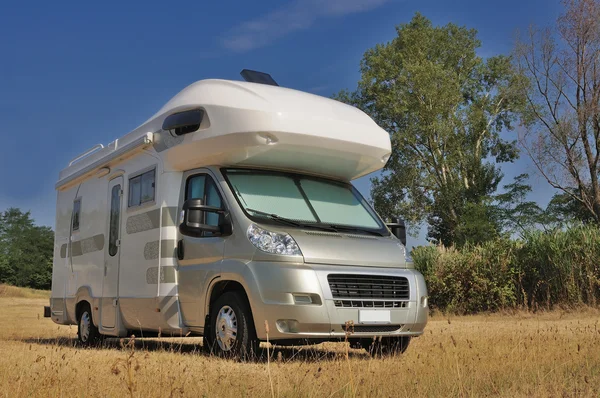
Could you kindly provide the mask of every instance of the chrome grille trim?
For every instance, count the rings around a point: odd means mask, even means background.
[[[408,301],[394,301],[372,300],[334,300],[334,306],[341,308],[408,308]]]
[[[410,296],[410,291],[408,279],[403,276],[375,275],[364,274],[328,274],[327,278],[333,299],[369,300],[408,300]]]

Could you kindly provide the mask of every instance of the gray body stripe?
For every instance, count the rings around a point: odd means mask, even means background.
[[[161,258],[175,258],[176,240],[161,240]],[[149,260],[157,259],[158,257],[159,241],[147,242],[144,248],[144,259]]]
[[[161,243],[161,258],[174,258],[176,255],[176,241],[174,240],[162,240]]]
[[[104,240],[105,242],[104,234],[99,234],[94,236],[76,241],[73,241],[71,244],[72,256],[75,257],[79,256],[96,251],[100,251],[104,249]],[[61,247],[60,254],[61,258],[66,258],[68,254],[68,245],[64,243]]]
[[[177,214],[177,207],[163,207],[163,210],[162,227],[176,226],[176,220],[178,219]]]
[[[160,283],[175,283],[175,266],[161,266],[160,269]],[[146,276],[146,280],[147,284],[157,284],[159,281],[159,267],[151,267],[147,269]]]
[[[160,224],[160,215],[161,207],[147,212],[128,217],[126,224],[126,234],[132,234],[159,228]],[[177,218],[177,207],[162,207],[163,212],[162,227],[175,226],[175,221]]]
[[[159,228],[160,212],[160,208],[158,208],[147,212],[128,217],[126,224],[126,234],[132,234],[154,229]]]
[[[157,259],[158,257],[159,245],[159,241],[152,241],[154,242],[149,242],[145,244],[144,251],[144,257],[146,260],[150,260]]]

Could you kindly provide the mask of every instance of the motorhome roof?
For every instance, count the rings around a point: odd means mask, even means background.
[[[171,99],[153,116],[134,130],[104,147],[100,145],[74,159],[60,174],[57,188],[95,173],[101,168],[124,159],[125,154],[149,146],[160,132],[164,119],[174,113],[202,107],[206,112],[207,124],[203,123],[201,130],[205,128],[201,138],[210,138],[235,133],[259,132],[263,133],[280,132],[293,136],[296,141],[302,140],[305,147],[313,146],[318,150],[321,146],[318,140],[331,140],[333,146],[349,143],[353,146],[350,150],[354,153],[369,149],[377,149],[373,154],[378,159],[354,159],[349,170],[347,164],[342,167],[348,171],[334,170],[332,176],[350,179],[366,174],[383,167],[391,150],[389,135],[368,116],[356,108],[331,99],[283,87],[247,82],[210,79],[196,82],[185,88]],[[244,160],[248,164],[260,165],[264,161],[266,166],[278,166],[271,153],[270,157],[254,157],[252,161]],[[178,163],[181,159],[173,159],[175,169],[195,165],[190,161]],[[212,159],[221,163],[233,162],[230,158]],[[291,169],[302,169],[301,165]],[[299,142],[295,142],[293,146],[298,147]],[[354,166],[357,161],[360,165]]]

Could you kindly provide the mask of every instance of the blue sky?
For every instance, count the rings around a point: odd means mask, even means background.
[[[76,155],[97,143],[107,143],[135,128],[158,110],[169,98],[194,81],[207,78],[240,79],[239,71],[244,68],[267,71],[283,86],[329,96],[343,88],[354,88],[359,77],[359,62],[365,49],[394,38],[396,25],[406,22],[418,11],[439,25],[452,22],[477,29],[483,45],[479,54],[486,56],[511,52],[516,28],[525,29],[529,24],[548,25],[554,22],[561,10],[559,0],[454,0],[307,0],[156,2],[63,2],[34,1],[5,3],[0,14],[0,180],[0,210],[13,205],[31,211],[38,224],[54,226],[55,184],[59,171]],[[531,178],[535,191],[530,198],[546,204],[553,192],[538,176]],[[505,166],[506,182],[515,175],[534,169],[524,156],[517,164]],[[362,178],[355,185],[367,196],[370,184],[368,178]]]

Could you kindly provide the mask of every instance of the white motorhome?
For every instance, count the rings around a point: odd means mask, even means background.
[[[390,136],[360,110],[331,99],[276,86],[269,76],[247,72],[243,75],[263,83],[204,79],[190,85],[170,100],[162,109],[138,128],[105,146],[99,144],[71,161],[58,177],[55,240],[51,302],[45,313],[57,324],[77,324],[80,343],[93,345],[103,336],[157,333],[176,336],[200,335],[213,352],[247,355],[257,348],[258,342],[268,339],[279,344],[300,344],[348,338],[357,345],[386,352],[404,351],[411,337],[422,334],[428,317],[427,292],[423,277],[406,259],[404,225],[394,224],[394,235],[350,182],[383,167],[391,154]]]

